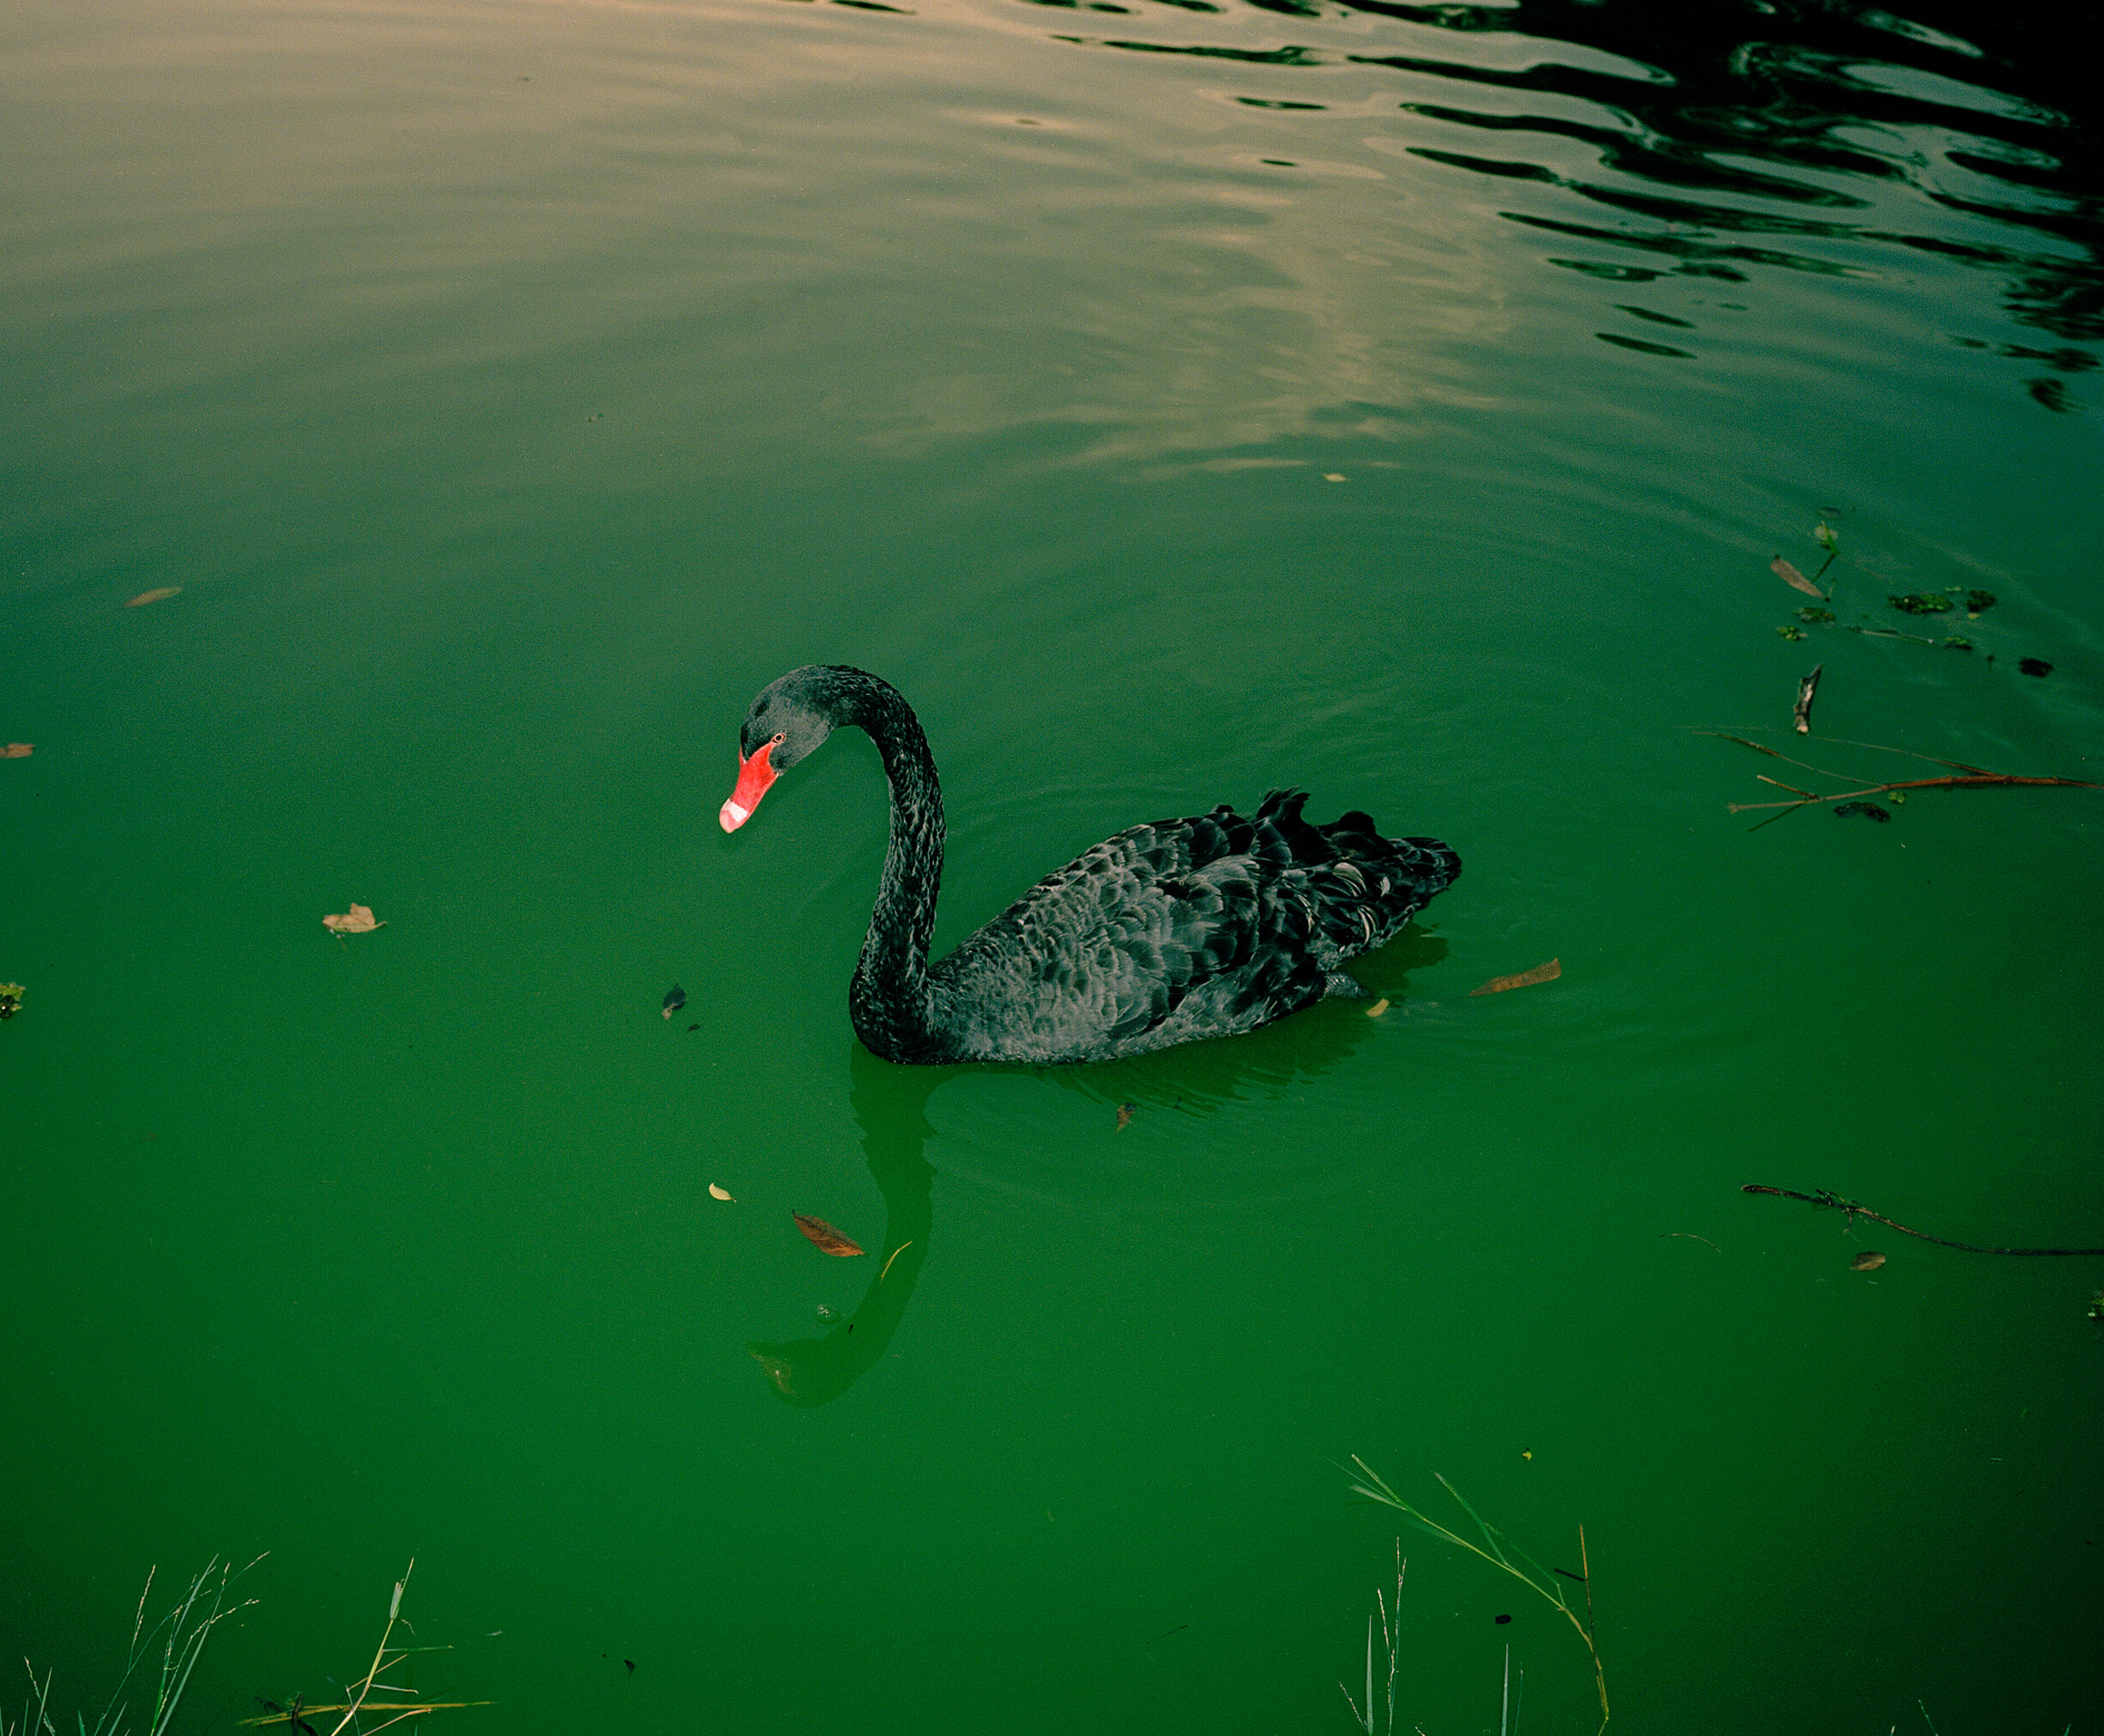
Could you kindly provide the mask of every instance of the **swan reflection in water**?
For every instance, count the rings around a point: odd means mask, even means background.
[[[871,1173],[886,1204],[885,1235],[871,1264],[872,1279],[859,1305],[822,1335],[748,1344],[747,1348],[781,1399],[797,1407],[815,1407],[841,1396],[884,1355],[901,1323],[930,1250],[935,1171],[925,1154],[934,1130],[925,1113],[931,1094],[954,1075],[1012,1071],[1064,1086],[1109,1105],[1123,1102],[1207,1115],[1236,1101],[1271,1098],[1331,1070],[1377,1032],[1361,1006],[1332,1002],[1232,1040],[1189,1045],[1130,1060],[1074,1067],[970,1064],[948,1067],[902,1066],[880,1060],[857,1042],[848,1054],[850,1098]],[[1447,953],[1444,939],[1412,927],[1389,946],[1363,960],[1360,972],[1372,992],[1397,1004],[1389,1018],[1402,1018],[1408,973],[1437,964]]]

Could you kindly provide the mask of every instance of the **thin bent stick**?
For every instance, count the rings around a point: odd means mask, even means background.
[[[2104,788],[2104,783],[2056,777],[2035,777],[1994,774],[1884,782],[1860,789],[1809,798],[1811,801],[1824,803],[1905,790],[1934,787],[2047,787]],[[1763,809],[1796,806],[1803,804],[1771,802],[1758,804],[1727,804],[1727,811],[1734,813]]]
[[[1830,777],[1848,781],[1851,775],[1837,773],[1792,757],[1766,745],[1739,736],[1716,731],[1696,730],[1693,732],[1734,742],[1762,753]]]
[[[2084,1249],[2000,1248],[1964,1244],[1914,1230],[1869,1209],[1828,1192],[1808,1194],[1760,1184],[1742,1184],[1742,1191],[1769,1194],[1842,1210],[1849,1216],[1864,1215],[1918,1239],[1968,1251],[2016,1256],[2104,1257],[2104,1248]]]
[[[1758,781],[1766,781],[1775,787],[1787,789],[1808,800],[1815,800],[1819,799],[1814,793],[1802,791],[1779,780],[1768,777],[1764,775],[1756,775]]]
[[[413,1557],[401,1581],[395,1585],[389,1618],[373,1661],[339,1722],[329,1735],[339,1736],[345,1728],[351,1725],[371,1692],[375,1679],[385,1666],[388,1642],[399,1618],[400,1600],[413,1570],[414,1560]]]
[[[1985,775],[1985,769],[1968,763],[1958,762],[1884,744],[1865,743],[1848,738],[1826,738],[1813,735],[1808,739],[1836,744],[1857,746],[1866,750],[1896,754],[1952,768],[1963,772]],[[1771,748],[1735,734],[1689,726],[1691,732],[1733,741],[1776,757],[1790,758]],[[1806,765],[1807,769],[1824,772],[1824,769],[1809,766],[1808,763],[1790,759],[1792,763]],[[1841,776],[1845,775],[1826,772],[1826,775]],[[1763,728],[1767,726],[1750,726],[1751,728]]]
[[[1868,750],[1897,754],[1950,767],[1965,772],[1981,773],[1986,769],[1971,764],[1881,744],[1862,743],[1844,738],[1814,738],[1831,741],[1836,744],[1855,745]]]

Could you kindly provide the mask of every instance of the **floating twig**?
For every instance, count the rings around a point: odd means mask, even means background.
[[[1727,811],[1733,813],[1773,808],[1793,808],[1812,803],[1829,803],[1889,793],[1933,787],[2044,787],[2104,788],[2104,783],[2056,777],[2038,777],[1995,774],[1976,774],[1908,781],[1889,781],[1823,796],[1807,796],[1794,803],[1727,804]]]
[[[1826,1190],[1807,1193],[1761,1184],[1743,1184],[1742,1191],[1781,1197],[1843,1211],[1851,1220],[1859,1215],[1881,1222],[1897,1231],[1921,1239],[1966,1251],[2015,1256],[2104,1257],[2104,1248],[2081,1249],[1988,1247],[1954,1241],[1915,1230],[1873,1210]]]

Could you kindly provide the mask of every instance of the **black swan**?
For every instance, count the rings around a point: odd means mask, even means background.
[[[1460,871],[1457,854],[1436,839],[1382,839],[1362,811],[1318,828],[1301,819],[1305,793],[1275,790],[1251,819],[1222,805],[1204,816],[1142,824],[1110,838],[1046,877],[938,962],[928,961],[945,840],[937,773],[919,722],[902,696],[883,680],[851,666],[811,666],[785,674],[758,694],[743,725],[738,783],[719,817],[726,833],[745,824],[778,774],[803,759],[837,726],[860,726],[877,742],[891,790],[889,841],[871,925],[850,988],[851,1022],[866,1048],[892,1063],[929,1064],[969,1061],[1075,1063],[1135,1055],[1185,1041],[1245,1033],[1333,995],[1364,997],[1367,992],[1339,968],[1343,961],[1386,943]]]

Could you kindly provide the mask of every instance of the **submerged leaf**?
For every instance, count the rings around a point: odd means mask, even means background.
[[[2033,657],[2025,657],[2019,660],[2019,672],[2027,676],[2042,678],[2053,672],[2053,665],[2047,661]]]
[[[1953,607],[1950,599],[1937,593],[1888,595],[1889,605],[1902,612],[1916,616],[1947,612]]]
[[[1969,616],[1976,618],[1979,614],[1993,606],[1998,600],[1994,594],[1976,588],[1968,591],[1966,597],[1966,606]]]
[[[128,600],[124,606],[136,607],[169,599],[179,594],[183,588],[180,585],[151,589],[139,594]]]
[[[1498,977],[1470,992],[1472,997],[1500,992],[1555,980],[1561,975],[1560,960],[1552,959],[1528,971],[1516,974]]]
[[[11,742],[4,744],[4,748],[0,750],[0,757],[15,758],[30,756],[33,750],[33,744]]]
[[[1880,1252],[1866,1251],[1856,1255],[1850,1263],[1850,1270],[1859,1272],[1876,1270],[1886,1263],[1886,1257]]]
[[[1770,569],[1788,585],[1801,593],[1824,600],[1826,594],[1787,559],[1779,556],[1771,559]]]
[[[665,996],[662,1004],[662,1017],[669,1021],[674,1013],[684,1006],[687,998],[684,988],[675,984]]]
[[[793,1212],[793,1218],[799,1230],[825,1253],[840,1257],[847,1257],[864,1255],[864,1249],[824,1221]]]
[[[708,1191],[711,1197],[720,1201],[731,1202],[735,1197],[726,1190],[714,1182],[708,1184]]]
[[[1858,800],[1842,803],[1832,810],[1836,817],[1846,817],[1859,815],[1878,823],[1887,823],[1891,817],[1888,811],[1875,803]]]
[[[1117,1107],[1116,1117],[1117,1128],[1121,1130],[1130,1123],[1136,1107],[1130,1101],[1120,1103]]]
[[[322,919],[325,926],[333,931],[341,934],[368,932],[385,924],[376,920],[371,909],[367,907],[353,902],[346,914],[326,915]]]

